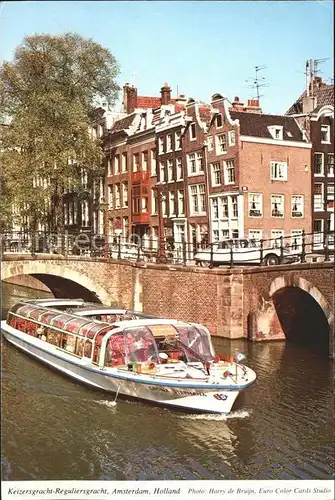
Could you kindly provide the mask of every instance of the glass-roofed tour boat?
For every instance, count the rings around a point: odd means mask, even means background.
[[[72,312],[54,309],[32,301],[16,303],[8,313],[7,320],[1,321],[1,329],[6,339],[17,347],[54,368],[88,385],[120,395],[137,398],[171,407],[204,412],[229,413],[239,393],[257,380],[255,372],[241,363],[243,356],[237,355],[235,360],[227,358],[224,360],[215,355],[209,331],[202,325],[174,320],[155,318],[117,321],[113,323],[101,321],[90,317],[81,317]]]

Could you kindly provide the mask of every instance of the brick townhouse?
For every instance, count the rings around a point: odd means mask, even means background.
[[[257,100],[249,100],[247,107],[237,99],[229,106],[227,99],[219,94],[214,94],[212,103],[215,113],[208,130],[207,136],[210,212],[210,241],[227,238],[246,237],[258,239],[270,239],[282,236],[291,236],[295,241],[300,240],[302,231],[311,231],[310,175],[310,153],[311,145],[305,138],[303,132],[293,117],[270,115],[262,113]]]
[[[335,230],[334,209],[334,85],[328,85],[319,77],[314,76],[311,72],[307,71],[308,79],[306,90],[289,109],[286,114],[295,117],[304,129],[312,144],[311,155],[312,174],[311,179],[311,194],[312,227],[314,234],[314,249],[322,249],[327,232]],[[312,68],[313,60],[308,63],[307,69]]]

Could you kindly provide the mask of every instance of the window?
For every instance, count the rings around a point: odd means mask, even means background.
[[[176,151],[177,149],[181,149],[181,133],[180,131],[176,131],[175,134],[175,147]]]
[[[216,153],[219,154],[223,154],[227,152],[227,148],[226,133],[219,135],[216,136]]]
[[[213,230],[213,241],[219,241],[219,230]]]
[[[295,218],[303,217],[304,213],[304,197],[301,195],[292,195],[291,202],[291,216]]]
[[[115,184],[115,207],[116,209],[120,208],[120,184]]]
[[[120,162],[119,155],[115,155],[114,162],[114,172],[115,174],[119,174],[120,172]]]
[[[112,209],[113,207],[113,185],[108,185],[108,201],[109,209]]]
[[[322,153],[314,153],[314,174],[317,175],[324,175],[324,154]]]
[[[160,171],[160,175],[159,178],[160,182],[165,182],[165,164],[164,162],[160,162],[159,167]]]
[[[234,184],[235,182],[235,177],[234,160],[229,160],[224,162],[224,170],[225,184]]]
[[[175,211],[175,193],[173,192],[169,192],[169,214],[170,216],[174,216],[176,212]]]
[[[202,161],[203,157],[203,153],[204,152],[200,151],[196,153],[196,171],[198,172],[202,172],[203,170],[203,166]]]
[[[153,214],[157,214],[158,208],[158,204],[157,193],[155,189],[152,189],[151,192],[151,213]]]
[[[145,172],[147,171],[148,167],[148,152],[146,151],[142,153],[142,171]]]
[[[123,172],[127,172],[128,168],[127,170],[127,153],[123,153],[122,155],[121,162],[121,171]]]
[[[314,183],[313,189],[314,199],[314,210],[316,211],[320,211],[324,210],[324,184],[322,183]]]
[[[196,162],[195,153],[192,153],[188,155],[187,154],[188,170],[189,175],[196,173]]]
[[[268,129],[273,139],[279,140],[283,140],[283,127],[281,126],[269,126]]]
[[[167,137],[167,152],[173,151],[172,150],[172,134],[168,134]]]
[[[206,212],[205,197],[205,186],[204,184],[201,184],[197,185],[191,185],[190,188],[190,209],[191,215],[203,214]]]
[[[221,209],[221,213],[223,218],[228,218],[228,199],[227,197],[224,197],[220,198]]]
[[[254,193],[249,193],[248,196],[248,213],[249,217],[262,217],[263,213],[262,212],[262,194]]]
[[[302,242],[302,230],[300,229],[296,229],[298,230],[292,230],[291,233],[291,250],[301,250]]]
[[[313,243],[315,246],[319,246],[323,244],[323,220],[321,219],[317,220],[314,220],[313,223]]]
[[[272,161],[270,164],[270,176],[271,180],[275,180],[286,181],[287,179],[287,163],[285,162],[278,162]]]
[[[216,127],[218,128],[222,127],[223,124],[222,115],[220,112],[216,117]]]
[[[159,154],[162,154],[164,151],[164,142],[162,137],[159,137],[158,140],[158,148]]]
[[[284,217],[284,196],[282,195],[271,195],[271,213],[272,217],[280,217],[280,218]]]
[[[128,205],[128,184],[127,182],[123,182],[122,185],[122,199],[123,207],[127,207]]]
[[[234,239],[238,239],[239,237],[239,230],[237,229],[233,229],[232,232],[232,238]]]
[[[182,190],[178,190],[178,214],[179,216],[184,215],[184,192]]]
[[[196,127],[195,123],[191,123],[190,128],[190,140],[195,140],[196,138]]]
[[[334,177],[334,154],[332,153],[328,153],[327,156],[327,176]]]
[[[135,154],[133,154],[133,163],[132,161],[133,168],[133,172],[137,172],[139,169],[139,154],[137,153]]]
[[[284,230],[281,229],[271,230],[271,238],[272,242],[271,242],[275,249],[276,248],[280,248],[283,240],[281,239],[284,238]]]
[[[328,184],[327,189],[327,200],[330,201],[328,200],[334,201],[334,184]]]
[[[262,230],[256,229],[250,229],[248,235],[249,233],[249,239],[257,242],[261,240],[262,238]]]
[[[219,162],[212,164],[211,165],[211,174],[212,186],[216,186],[221,185],[222,181],[221,172],[221,167]]]
[[[217,198],[213,198],[211,201],[212,215],[212,219],[214,220],[219,218],[218,201],[218,199]]]
[[[157,174],[156,169],[156,150],[154,149],[152,150],[151,151],[151,176],[155,176]]]
[[[330,143],[330,126],[328,125],[321,125],[321,142],[324,143]]]
[[[228,138],[229,146],[234,146],[235,144],[235,130],[232,130],[228,132]]]
[[[108,176],[112,176],[113,175],[112,164],[110,157],[107,161],[107,168]]]
[[[212,151],[213,149],[213,136],[209,136],[208,135],[207,140],[208,151]]]
[[[173,160],[168,160],[167,163],[167,173],[168,179],[167,177],[168,182],[174,181],[173,180]]]
[[[166,217],[167,215],[167,203],[166,196],[167,195],[163,194],[161,199],[162,201],[162,213],[163,217]]]
[[[179,180],[183,179],[182,162],[182,158],[180,157],[176,159],[176,176],[177,180]]]
[[[238,201],[237,196],[231,196],[232,210],[232,217],[237,218],[238,216]]]

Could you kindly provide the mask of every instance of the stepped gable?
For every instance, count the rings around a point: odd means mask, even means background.
[[[233,120],[238,119],[240,123],[240,131],[241,135],[257,137],[269,139],[274,139],[267,127],[276,126],[283,126],[283,140],[288,141],[303,141],[303,137],[302,132],[294,118],[289,116],[260,114],[258,113],[230,111],[230,115]]]

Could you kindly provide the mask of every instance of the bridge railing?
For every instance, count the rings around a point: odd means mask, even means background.
[[[172,238],[150,238],[146,235],[141,237],[136,234],[126,237],[118,235],[107,236],[82,232],[75,234],[66,233],[62,234],[39,231],[32,233],[28,233],[21,231],[13,231],[1,234],[1,253],[24,253],[33,255],[42,254],[60,254],[66,256],[79,256],[87,258],[122,259],[133,261],[143,261],[187,266],[194,265],[203,265],[207,267],[212,267],[223,265],[233,267],[237,265],[256,265],[287,264],[293,262],[320,261],[329,261],[334,259],[334,232],[310,233],[302,232],[296,235],[282,236],[276,238],[255,240],[245,238],[235,239],[229,239],[208,243],[204,240],[188,242],[184,239],[176,240]]]

